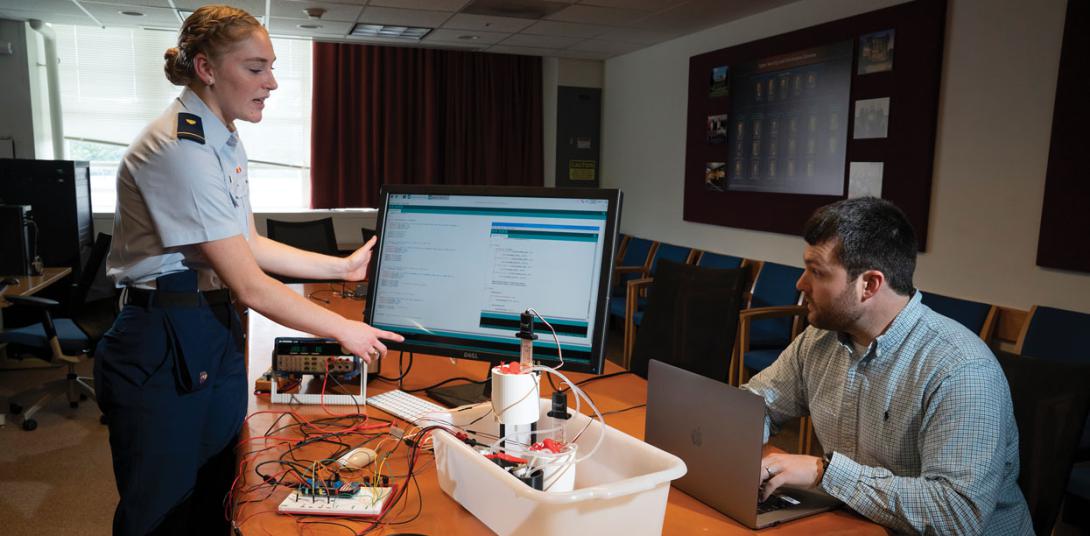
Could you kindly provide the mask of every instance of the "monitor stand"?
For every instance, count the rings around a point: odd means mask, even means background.
[[[490,367],[489,378],[483,383],[470,383],[434,388],[426,390],[426,394],[432,399],[437,401],[449,408],[492,401],[491,396],[492,381]]]

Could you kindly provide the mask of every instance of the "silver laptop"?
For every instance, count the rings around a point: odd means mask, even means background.
[[[652,359],[649,364],[645,441],[678,456],[687,464],[688,473],[673,483],[677,488],[752,529],[759,529],[829,510],[837,506],[839,501],[822,491],[782,488],[764,503],[758,504],[765,409],[763,399],[758,395]]]

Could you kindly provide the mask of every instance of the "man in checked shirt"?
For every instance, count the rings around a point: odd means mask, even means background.
[[[993,354],[975,333],[923,305],[912,281],[917,249],[914,231],[902,212],[890,203],[873,197],[840,201],[817,210],[804,227],[805,271],[796,286],[807,297],[809,327],[768,367],[743,387],[764,397],[766,409],[766,439],[792,418],[810,414],[816,433],[826,453],[824,458],[805,455],[771,454],[762,459],[762,500],[782,485],[820,488],[871,520],[898,531],[934,534],[1033,534],[1027,504],[1017,484],[1019,469],[1018,435],[1007,382]]]

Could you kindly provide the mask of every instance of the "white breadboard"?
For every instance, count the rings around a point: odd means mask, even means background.
[[[382,513],[383,505],[393,489],[389,487],[376,488],[362,487],[356,495],[346,498],[311,497],[294,492],[290,493],[278,507],[278,512],[288,514],[344,516],[376,516]],[[373,491],[378,500],[373,500]]]

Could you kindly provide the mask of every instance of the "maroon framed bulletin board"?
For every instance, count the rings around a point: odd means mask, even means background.
[[[683,219],[688,221],[796,235],[816,208],[845,197],[866,181],[849,181],[852,163],[881,164],[880,180],[872,192],[895,203],[905,212],[917,232],[921,252],[926,247],[946,10],[946,0],[918,0],[820,25],[690,57]],[[886,115],[876,123],[870,102],[885,107]],[[806,153],[821,155],[815,163]],[[802,177],[824,177],[812,183]],[[835,87],[823,82],[836,79]]]
[[[1087,102],[1087,96],[1090,91],[1090,62],[1086,55],[1090,42],[1090,4],[1084,0],[1069,0],[1067,9],[1057,85],[1037,256],[1037,265],[1045,267],[1090,272],[1090,210],[1090,179],[1085,162],[1086,151],[1090,144],[1087,125],[1090,120],[1090,106]]]

